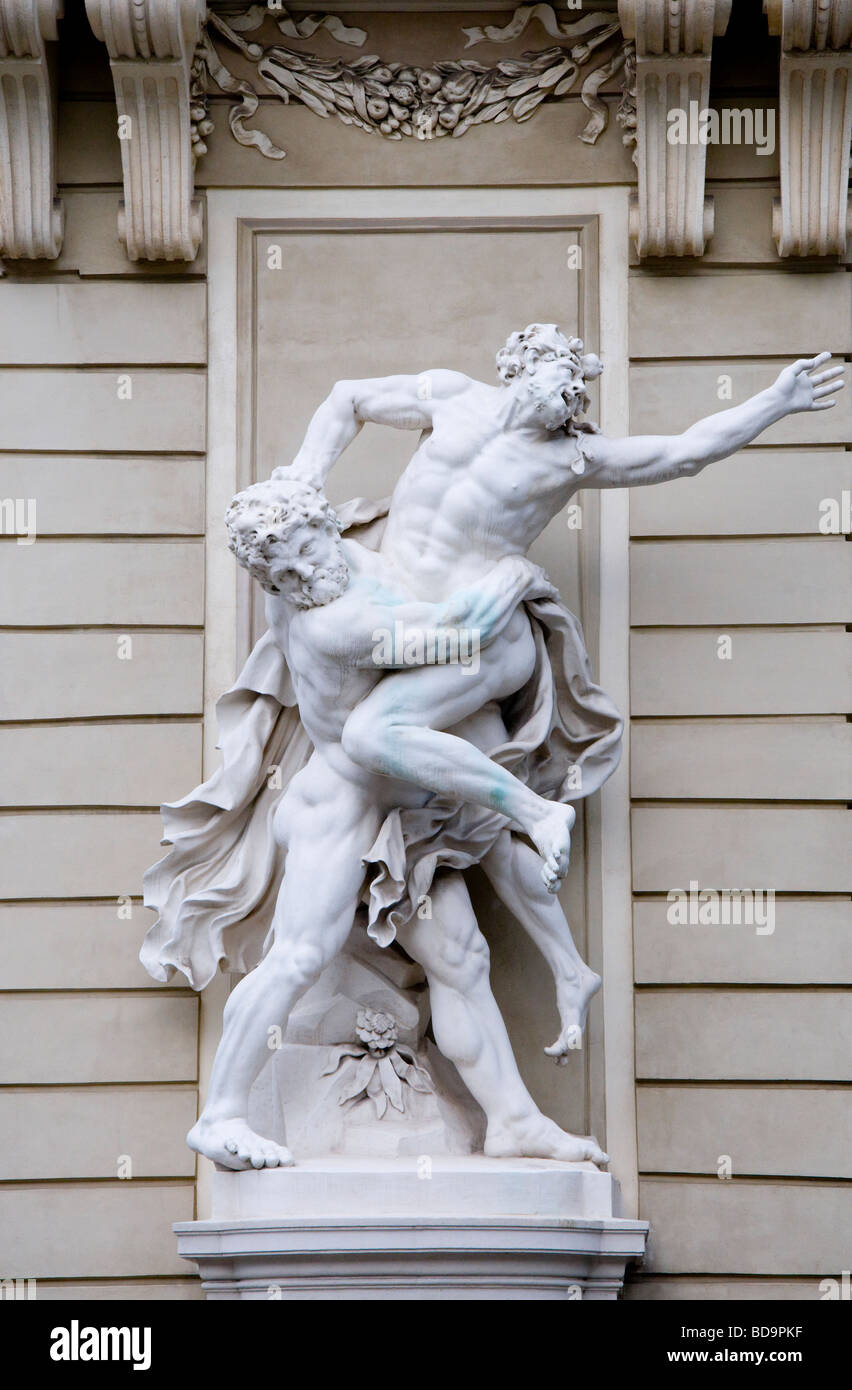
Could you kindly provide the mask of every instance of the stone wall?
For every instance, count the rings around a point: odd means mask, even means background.
[[[34,500],[38,541],[23,546],[6,533],[0,542],[0,629],[2,794],[0,940],[4,965],[0,1015],[0,1124],[4,1137],[0,1171],[0,1271],[38,1279],[38,1298],[182,1297],[200,1292],[176,1254],[170,1224],[194,1214],[194,1158],[183,1142],[196,1111],[198,1001],[189,989],[156,987],[136,959],[148,914],[141,905],[141,873],[160,853],[159,803],[180,796],[200,778],[202,750],[206,292],[203,257],[191,266],[131,263],[115,235],[121,172],[101,159],[85,188],[61,185],[66,217],[65,246],[56,262],[8,262],[0,287],[0,394],[4,424],[0,471],[0,497]],[[61,26],[59,159],[73,141],[63,114],[91,92],[114,131],[116,115],[106,54],[75,9]]]
[[[199,1004],[188,989],[155,986],[135,960],[147,916],[140,903],[141,871],[159,855],[159,801],[182,795],[202,774],[204,667],[206,242],[192,266],[129,262],[115,232],[121,177],[115,103],[105,50],[75,11],[61,25],[58,169],[67,223],[58,261],[8,264],[0,286],[0,498],[36,499],[38,543],[0,539],[0,752],[2,768],[0,947],[6,967],[0,999],[0,1225],[18,1277],[38,1277],[40,1297],[198,1297],[201,1289],[177,1257],[170,1223],[195,1214],[194,1163],[182,1140],[196,1108]],[[849,488],[850,391],[834,411],[784,421],[752,448],[700,476],[631,494],[631,700],[639,1214],[652,1223],[648,1258],[628,1297],[816,1297],[816,1282],[849,1266],[848,986],[852,932],[842,835],[849,789],[848,544],[819,532],[820,502]],[[851,354],[849,266],[829,260],[779,262],[770,230],[779,161],[743,146],[709,147],[707,167],[717,230],[702,261],[634,262],[629,279],[631,432],[672,432],[725,405],[719,378],[730,376],[733,403],[768,384],[785,360],[827,348],[840,358]],[[518,125],[487,126],[458,140],[389,143],[267,98],[256,121],[288,149],[286,161],[270,162],[231,139],[224,100],[211,102],[216,127],[197,172],[198,188],[524,187],[630,185],[636,172],[614,127],[593,148],[576,139],[589,114],[575,96]],[[779,56],[754,4],[714,49],[712,102],[774,105]],[[776,892],[774,934],[743,927],[669,925],[666,894],[693,881]],[[462,14],[345,16],[369,29],[371,51],[456,52]],[[483,266],[483,294],[499,294],[500,266]],[[531,34],[506,52],[545,46]],[[318,33],[310,47],[332,52],[330,37]],[[719,658],[722,636],[731,637],[731,660]],[[606,1048],[630,1046],[611,1030]]]

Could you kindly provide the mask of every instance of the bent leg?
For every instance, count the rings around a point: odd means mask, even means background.
[[[521,608],[500,637],[482,651],[479,671],[475,674],[457,664],[425,666],[386,675],[349,716],[342,734],[343,749],[354,762],[368,771],[413,782],[438,794],[483,806],[516,822],[530,836],[545,862],[541,877],[553,893],[569,868],[570,832],[576,816],[573,807],[543,799],[465,739],[444,731],[473,715],[486,702],[503,699],[521,688],[531,676],[536,655],[528,617]]]
[[[484,1152],[492,1156],[521,1156],[604,1163],[608,1160],[594,1140],[568,1134],[540,1112],[520,1077],[506,1028],[490,986],[488,946],[478,927],[462,875],[454,872],[440,876],[432,886],[432,919],[412,919],[399,933],[401,944],[424,968],[429,985],[434,1036],[442,1053],[453,1062],[468,1088],[488,1118]]]
[[[507,906],[538,947],[551,969],[555,980],[561,1028],[557,1042],[543,1050],[561,1063],[567,1062],[570,1051],[581,1047],[590,1001],[601,985],[601,978],[587,966],[577,950],[559,900],[542,889],[536,857],[527,845],[506,830],[482,862],[482,866],[500,900]]]
[[[284,1032],[292,1007],[342,947],[352,927],[364,875],[361,859],[378,830],[378,812],[348,783],[339,778],[335,794],[321,796],[312,804],[302,784],[291,806],[285,872],[274,916],[274,941],[265,958],[235,987],[224,1009],[223,1032],[212,1069],[207,1100],[202,1115],[188,1136],[189,1146],[224,1166],[237,1168],[285,1165],[293,1162],[288,1150],[255,1134],[246,1123],[250,1088],[270,1056],[270,1038],[276,1044]],[[334,845],[334,865],[329,865],[329,846]]]

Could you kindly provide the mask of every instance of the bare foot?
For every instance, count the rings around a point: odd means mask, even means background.
[[[206,1119],[202,1116],[186,1137],[189,1147],[220,1165],[235,1170],[271,1168],[281,1166],[292,1166],[294,1162],[293,1156],[287,1148],[256,1134],[243,1118],[238,1117],[221,1120]]]
[[[571,840],[571,830],[575,822],[576,814],[574,807],[560,803],[548,803],[548,809],[530,828],[529,833],[545,863],[542,869],[542,879],[549,892],[557,893],[560,882],[568,872]]]
[[[601,977],[587,967],[574,978],[560,980],[557,984],[557,1001],[561,1024],[560,1034],[555,1043],[543,1049],[546,1054],[555,1058],[559,1065],[567,1064],[569,1052],[581,1049],[590,1001],[601,987]]]
[[[593,1137],[576,1136],[562,1130],[552,1121],[538,1111],[520,1120],[507,1124],[498,1129],[489,1125],[484,1146],[485,1155],[496,1157],[530,1157],[571,1161],[589,1161],[601,1165],[609,1163],[608,1157],[601,1149]]]

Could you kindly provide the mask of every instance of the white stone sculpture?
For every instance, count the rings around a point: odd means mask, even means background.
[[[497,356],[500,385],[487,385],[448,369],[337,384],[312,418],[297,458],[236,497],[227,517],[232,550],[266,590],[268,630],[219,708],[223,766],[206,784],[163,812],[171,853],[145,875],[146,902],[161,914],[143,943],[142,962],[161,981],[178,969],[202,989],[219,965],[248,972],[230,996],[204,1111],[189,1137],[191,1146],[226,1168],[278,1167],[294,1161],[289,1148],[249,1127],[249,1093],[269,1054],[269,1030],[284,1030],[294,1006],[350,937],[367,880],[366,932],[383,947],[397,940],[426,973],[435,1040],[485,1114],[485,1154],[607,1162],[595,1140],[567,1134],[539,1112],[521,1078],[489,981],[487,951],[460,870],[480,862],[495,890],[541,948],[554,972],[563,1033],[549,1052],[565,1061],[600,980],[580,961],[554,890],[566,871],[574,802],[596,790],[619,762],[621,718],[593,681],[580,630],[541,571],[523,558],[528,546],[578,489],[644,485],[690,475],[734,452],[790,412],[831,408],[844,368],[825,366],[829,353],[792,364],[769,389],[676,435],[612,439],[584,420],[587,384],[603,367],[552,324],[535,324],[511,336]],[[334,514],[321,491],[329,471],[366,422],[422,431],[421,440],[388,505],[353,503]],[[475,632],[477,661],[429,659],[447,632]],[[428,894],[431,914],[417,912]]]

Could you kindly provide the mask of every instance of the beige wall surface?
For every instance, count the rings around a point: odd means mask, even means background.
[[[177,1256],[169,1223],[193,1216],[195,1164],[183,1141],[197,1106],[197,1000],[190,990],[156,985],[138,963],[139,944],[150,915],[141,905],[141,871],[163,853],[158,806],[190,789],[201,775],[206,317],[203,255],[192,267],[132,264],[116,236],[117,178],[101,167],[87,189],[65,195],[66,238],[57,263],[6,263],[0,286],[0,393],[4,426],[0,457],[0,497],[33,500],[38,540],[23,547],[10,535],[0,537],[0,754],[4,771],[0,811],[0,1128],[4,1137],[0,1177],[0,1275],[36,1278],[39,1298],[199,1297],[199,1287]],[[82,7],[64,25],[59,87],[79,68]],[[102,81],[99,112],[116,124],[105,49],[84,43]]]
[[[630,1299],[819,1298],[819,1278],[838,1275],[849,1263],[850,1070],[848,1052],[852,926],[849,871],[850,727],[849,544],[819,529],[825,501],[850,488],[849,399],[834,410],[781,422],[749,449],[698,476],[631,493],[632,762],[637,1104],[641,1213],[652,1224],[647,1260],[626,1288]],[[631,430],[668,433],[717,410],[744,399],[772,379],[786,360],[827,349],[840,361],[852,350],[851,278],[845,267],[830,263],[781,267],[755,234],[758,195],[741,190],[723,208],[741,235],[727,233],[720,264],[635,266],[630,277]],[[773,926],[724,924],[723,914],[676,925],[669,893],[694,884],[697,890],[749,889],[775,893]]]
[[[29,548],[0,536],[0,753],[4,770],[0,816],[0,1058],[0,1276],[37,1277],[41,1299],[200,1298],[200,1286],[177,1256],[170,1224],[195,1213],[194,1165],[182,1139],[197,1107],[198,1003],[189,990],[155,985],[139,966],[141,870],[160,854],[157,803],[189,789],[201,774],[202,709],[222,660],[222,635],[205,633],[206,525],[212,545],[222,545],[206,460],[206,403],[208,239],[191,266],[129,262],[115,233],[122,172],[109,64],[77,6],[61,26],[58,167],[67,231],[56,263],[7,263],[0,285],[0,497],[36,499],[39,541]],[[628,1279],[630,1299],[817,1298],[819,1279],[849,1267],[849,987],[852,946],[848,862],[850,636],[848,543],[818,531],[820,503],[849,489],[852,390],[834,411],[782,421],[753,447],[693,478],[633,492],[629,499],[636,1084],[641,1211],[652,1227],[647,1265]],[[293,448],[308,411],[336,374],[395,368],[410,342],[439,362],[487,373],[496,337],[519,318],[571,316],[579,309],[569,279],[557,276],[563,233],[513,230],[427,240],[396,231],[346,247],[315,230],[288,237],[290,259],[275,295],[263,298],[256,467],[263,470]],[[779,161],[742,146],[708,149],[708,191],[716,201],[716,232],[701,262],[637,263],[619,290],[630,312],[630,429],[668,433],[722,407],[719,378],[729,377],[733,404],[769,383],[787,358],[828,348],[839,362],[852,353],[849,267],[833,262],[780,263],[770,233]],[[636,172],[614,121],[596,147],[577,139],[589,113],[574,96],[521,124],[490,125],[459,140],[390,143],[267,98],[254,122],[287,148],[286,161],[269,161],[232,140],[222,97],[211,103],[215,128],[196,174],[199,189],[406,189],[589,189],[633,185]],[[775,891],[775,928],[670,924],[666,893],[689,886]],[[458,52],[461,25],[482,22],[482,15],[348,16],[371,32],[371,50],[422,61]],[[745,107],[777,89],[777,58],[763,36],[758,44],[716,43],[713,90]],[[364,434],[335,482],[336,497],[391,481],[406,448]],[[548,988],[539,961],[511,950],[512,934],[498,921],[493,944],[498,987],[519,1038],[521,1007],[511,982],[519,970],[532,993]],[[557,574],[571,603],[595,601],[576,566]],[[544,1098],[553,1083],[531,1053],[521,1060]],[[348,332],[326,351],[343,298]],[[575,1120],[584,1097],[567,1089],[563,1119]],[[494,59],[545,44],[529,33]],[[335,52],[322,32],[301,47]],[[731,660],[719,660],[718,637],[731,637]],[[451,266],[452,295],[434,293]],[[607,1048],[626,1046],[610,1027]]]

